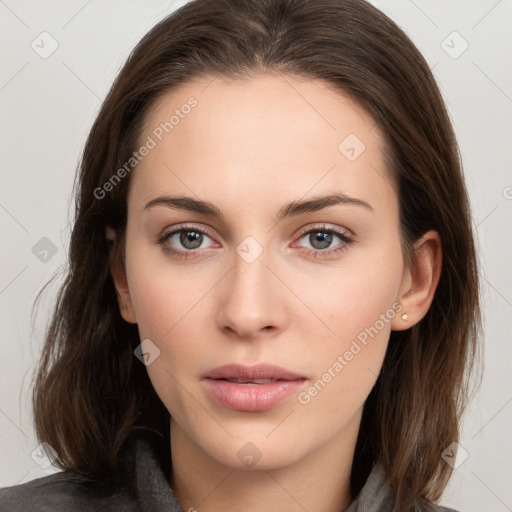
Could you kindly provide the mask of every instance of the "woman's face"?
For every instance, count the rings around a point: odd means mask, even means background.
[[[400,323],[399,305],[405,274],[399,235],[398,203],[393,183],[383,161],[383,137],[372,119],[348,97],[327,87],[323,82],[282,76],[260,75],[250,80],[226,81],[212,78],[197,80],[162,96],[148,114],[140,140],[139,162],[131,177],[126,243],[127,321],[137,322],[146,357],[147,370],[153,385],[172,417],[172,429],[182,441],[205,456],[232,467],[278,468],[317,453],[350,454],[357,436],[363,405],[380,372],[391,329]],[[267,372],[256,365],[276,365],[283,370]],[[238,369],[211,371],[225,365],[241,365]]]

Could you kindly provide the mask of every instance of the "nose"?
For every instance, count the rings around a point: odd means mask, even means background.
[[[286,287],[277,276],[278,272],[273,266],[265,251],[251,263],[247,261],[237,253],[234,256],[233,268],[223,280],[223,284],[220,292],[218,319],[220,329],[239,338],[250,339],[255,339],[267,332],[278,332],[285,329],[288,320],[286,304]]]

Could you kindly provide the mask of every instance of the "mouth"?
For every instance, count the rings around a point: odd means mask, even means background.
[[[286,398],[300,390],[307,381],[306,377],[278,366],[265,364],[253,366],[247,366],[236,364],[231,364],[216,368],[206,373],[202,378],[208,395],[217,405],[240,411],[255,412],[274,408]]]
[[[259,381],[265,381],[260,383],[266,383],[266,381],[275,381],[281,380],[288,381],[293,380],[304,379],[307,377],[278,366],[269,364],[260,364],[252,366],[248,366],[239,364],[229,364],[218,367],[207,372],[203,377],[213,379],[233,381],[237,381],[241,383],[250,382],[259,383]]]
[[[281,380],[282,379],[245,379],[233,378],[229,378],[227,379],[224,378],[216,380],[223,380],[229,382],[235,382],[239,384],[267,384],[271,382],[277,382]]]

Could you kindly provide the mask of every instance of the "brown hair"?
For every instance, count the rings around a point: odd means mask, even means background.
[[[401,232],[406,262],[415,241],[431,228],[439,232],[443,254],[443,269],[433,302],[424,319],[406,331],[392,332],[382,371],[365,405],[352,470],[351,485],[354,496],[361,488],[374,462],[382,464],[396,496],[396,510],[420,510],[439,499],[452,471],[440,456],[445,448],[459,438],[459,421],[468,397],[469,372],[475,357],[480,330],[479,285],[470,211],[456,139],[441,95],[427,63],[406,34],[382,12],[363,0],[194,0],[161,21],[137,44],[112,86],[91,129],[79,167],[74,225],[70,244],[68,273],[60,290],[35,379],[33,402],[37,438],[50,444],[58,453],[57,465],[98,481],[116,482],[120,451],[139,432],[153,432],[161,444],[161,453],[169,452],[169,414],[154,390],[144,367],[133,354],[140,341],[137,327],[121,318],[109,265],[110,242],[104,237],[107,225],[116,230],[115,254],[124,249],[123,236],[126,225],[129,174],[100,200],[95,193],[129,159],[136,148],[143,120],[159,95],[200,76],[249,77],[256,73],[276,72],[323,80],[351,97],[369,112],[386,137],[388,166],[398,186]],[[167,472],[170,465],[166,455],[162,455]]]

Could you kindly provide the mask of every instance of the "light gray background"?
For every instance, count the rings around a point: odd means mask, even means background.
[[[88,0],[56,1],[0,0],[0,120],[1,160],[0,221],[2,231],[0,289],[1,334],[0,391],[0,487],[25,482],[56,470],[38,465],[38,442],[33,433],[29,383],[39,355],[45,326],[60,277],[45,297],[32,330],[30,312],[37,291],[65,262],[72,216],[71,193],[75,169],[90,126],[115,76],[133,46],[160,19],[185,2],[134,0]],[[374,4],[396,21],[411,37],[432,67],[448,106],[462,152],[473,209],[481,261],[485,326],[484,380],[466,415],[456,468],[442,503],[465,512],[512,512],[512,340],[510,322],[512,311],[511,233],[512,207],[512,0],[372,0]],[[56,246],[56,255],[34,254],[32,248],[45,236]],[[50,56],[39,54],[50,51],[53,43],[59,46]]]

